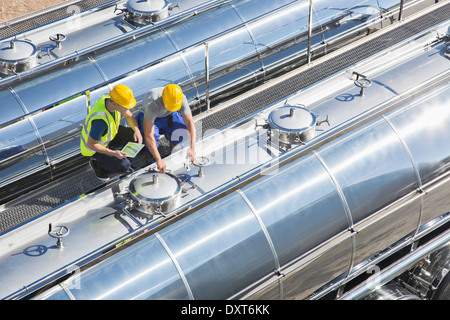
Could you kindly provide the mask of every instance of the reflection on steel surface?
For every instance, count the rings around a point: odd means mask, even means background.
[[[57,21],[1,41],[0,46],[21,52],[12,62],[6,52],[0,55],[0,103],[4,107],[0,119],[0,187],[10,191],[1,193],[0,200],[4,202],[36,186],[50,182],[76,166],[84,165],[78,147],[80,130],[90,104],[119,82],[131,87],[140,105],[143,96],[149,89],[169,83],[178,83],[186,95],[194,112],[201,112],[203,106],[226,98],[305,63],[308,58],[313,60],[397,21],[400,0],[328,0],[308,1],[277,0],[239,1],[206,1],[186,0],[151,23],[133,24],[129,21],[141,15],[130,16],[137,3],[131,0],[123,10],[110,3],[62,20]],[[405,16],[432,5],[435,1],[405,1]],[[148,20],[157,10],[146,6],[144,21]],[[205,64],[205,46],[208,59]],[[168,9],[166,0],[163,8]]]
[[[129,183],[154,169],[154,165],[137,171],[79,199],[54,210],[0,238],[1,297],[10,298],[67,299],[300,299],[320,297],[354,279],[375,263],[414,243],[449,222],[450,149],[443,147],[449,144],[450,65],[445,53],[445,40],[436,41],[436,34],[449,27],[441,25],[338,73],[326,80],[279,101],[231,126],[201,139],[198,143],[198,155],[209,159],[200,177],[198,170],[184,165],[185,148],[165,158],[167,166],[182,184],[181,205],[167,213],[144,217],[136,209],[141,201],[130,196]],[[286,104],[287,99],[292,105],[303,104],[316,115],[328,114],[330,126],[323,127],[311,140],[285,148],[267,134],[268,126],[255,126],[255,118],[259,124],[267,122],[271,112]],[[54,239],[47,236],[48,223],[66,225],[72,231],[64,240],[64,250],[53,249]],[[359,87],[355,86],[355,69],[373,82],[361,97]],[[41,255],[30,258],[26,253],[37,243],[46,248]],[[259,156],[255,163],[249,163],[251,153]],[[448,240],[448,229],[440,237]],[[349,95],[354,99],[340,99]]]

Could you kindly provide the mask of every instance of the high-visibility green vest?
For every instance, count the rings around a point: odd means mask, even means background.
[[[109,143],[115,137],[118,132],[121,116],[120,112],[115,111],[115,117],[113,118],[110,112],[106,108],[105,103],[105,99],[110,98],[109,95],[103,95],[94,105],[89,112],[82,130],[82,133],[80,141],[80,147],[82,155],[87,156],[92,156],[95,152],[87,147],[87,143],[89,135],[91,128],[92,121],[100,119],[106,122],[108,126],[107,133],[97,142],[106,147]]]

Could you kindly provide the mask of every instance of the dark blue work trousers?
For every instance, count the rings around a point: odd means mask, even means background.
[[[154,124],[154,135],[156,142],[156,146],[159,147],[159,139],[163,134],[169,142],[170,141],[174,146],[188,139],[187,134],[186,125],[182,117],[178,111],[172,113],[172,115],[161,118],[156,118]],[[139,128],[141,131],[142,135],[144,135],[144,125],[143,127],[144,114],[141,112],[139,112],[136,117],[138,124]],[[149,149],[145,146],[145,150],[150,153]]]
[[[108,173],[124,173],[128,171],[131,165],[129,158],[119,159],[114,156],[104,154],[97,152],[92,157],[97,161],[99,168]],[[108,145],[107,147],[112,150],[120,150],[129,142],[134,142],[134,130],[129,127],[119,126],[118,132],[112,141]]]

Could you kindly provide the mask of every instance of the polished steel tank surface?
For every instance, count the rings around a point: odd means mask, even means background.
[[[282,167],[277,175],[262,178],[160,231],[80,274],[80,289],[73,285],[74,280],[66,281],[75,299],[228,299],[273,272],[284,274],[284,279],[254,293],[255,297],[292,299],[305,297],[323,284],[323,279],[333,278],[352,271],[351,265],[357,265],[387,246],[414,232],[423,223],[445,212],[420,211],[420,199],[412,196],[420,183],[416,178],[414,167],[407,150],[419,146],[428,156],[436,152],[431,145],[425,145],[416,140],[405,146],[400,139],[432,133],[437,142],[442,136],[438,132],[450,124],[450,114],[445,110],[450,100],[450,88],[445,84],[446,89],[417,105],[405,107],[344,136],[331,144],[318,149],[317,153],[305,156],[290,164]],[[423,125],[424,118],[417,116],[416,121],[411,120],[409,113],[422,114],[427,112],[441,115],[440,125],[433,124],[437,132]],[[295,260],[324,244],[330,248],[311,261],[306,261],[290,266]],[[427,165],[446,170],[450,156],[447,150]],[[385,213],[387,205],[406,197],[411,198],[409,203],[390,213]],[[415,128],[414,133],[407,133],[406,126],[392,127],[388,123],[404,123]],[[375,215],[383,218],[369,222],[363,220]],[[449,209],[449,200],[441,199]],[[59,292],[46,298],[58,298]],[[356,233],[349,233],[349,227],[355,228]],[[448,192],[440,190],[441,198]],[[395,129],[404,134],[398,137]],[[330,243],[335,236],[339,241]],[[421,156],[430,160],[434,157]],[[424,198],[427,202],[431,195]]]
[[[11,62],[6,54],[0,55],[0,103],[3,107],[0,116],[0,201],[4,203],[38,186],[47,184],[80,166],[87,165],[79,153],[79,136],[89,107],[116,84],[121,83],[131,87],[138,102],[138,110],[146,91],[170,83],[175,83],[181,86],[194,112],[198,113],[235,94],[249,89],[273,77],[318,58],[398,21],[401,2],[404,17],[436,5],[436,1],[364,0],[318,0],[313,2],[285,0],[251,0],[217,1],[181,0],[169,10],[169,2],[163,1],[168,14],[148,23],[157,3],[130,1],[109,2],[102,5],[1,40],[0,46],[8,51],[21,49],[20,61]],[[36,52],[23,52],[36,47]],[[132,23],[135,18],[140,23]]]
[[[278,141],[288,144],[304,143],[314,137],[317,117],[307,109],[297,106],[284,106],[273,111],[269,114],[268,121],[270,128],[275,131],[273,134]]]
[[[436,38],[436,34],[446,34],[449,26],[446,22],[335,74],[223,129],[202,138],[197,145],[198,155],[208,159],[203,167],[188,166],[184,163],[186,149],[175,152],[165,159],[168,169],[183,182],[182,204],[165,216],[146,220],[134,214],[129,187],[133,179],[148,176],[154,165],[112,182],[106,186],[56,209],[0,238],[0,269],[1,281],[0,296],[7,298],[70,299],[306,299],[320,296],[356,277],[375,261],[413,243],[450,220],[450,151],[448,147],[450,119],[450,59],[445,55],[448,36]],[[268,123],[271,112],[288,103],[295,105],[304,105],[316,115],[329,117],[329,126],[318,129],[315,138],[287,150],[272,143],[266,126],[255,126],[255,119]],[[60,249],[46,232],[49,223],[70,227],[70,234],[62,239],[65,248]],[[361,74],[373,83],[362,95],[354,80]],[[448,229],[443,235],[449,237]]]

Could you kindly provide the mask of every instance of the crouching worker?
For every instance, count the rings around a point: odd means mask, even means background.
[[[142,143],[143,139],[136,120],[129,109],[135,107],[136,101],[130,88],[124,85],[117,85],[107,94],[102,96],[94,105],[89,112],[82,130],[80,145],[82,155],[91,157],[89,163],[98,178],[104,182],[110,179],[110,174],[124,173],[129,171],[131,164],[126,154],[121,151],[124,146],[130,141],[140,143]],[[124,116],[127,122],[130,127],[120,126],[121,116]]]
[[[169,84],[164,87],[160,87],[150,90],[144,98],[142,108],[136,117],[138,121],[140,128],[143,133],[147,151],[151,153],[155,160],[159,171],[165,173],[166,166],[158,150],[160,137],[163,133],[169,141],[174,145],[181,143],[186,136],[182,134],[173,134],[177,130],[188,131],[190,140],[189,157],[191,162],[195,162],[195,127],[191,111],[187,100],[180,87],[174,84]]]

